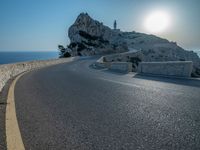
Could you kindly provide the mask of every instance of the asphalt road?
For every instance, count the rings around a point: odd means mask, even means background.
[[[45,68],[28,73],[21,78],[17,83],[15,89],[15,98],[17,115],[18,121],[24,144],[26,149],[36,150],[87,149],[145,149],[149,150],[158,149],[179,149],[183,150],[200,149],[200,81],[179,79],[172,79],[153,77],[148,77],[131,74],[123,74],[111,72],[104,69],[95,69],[89,66],[96,59],[86,58],[77,61]]]

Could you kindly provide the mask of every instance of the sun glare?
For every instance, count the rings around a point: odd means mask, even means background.
[[[146,30],[151,33],[160,33],[166,31],[170,24],[170,20],[171,22],[169,14],[163,11],[156,11],[148,15],[146,19],[145,20],[144,25]]]

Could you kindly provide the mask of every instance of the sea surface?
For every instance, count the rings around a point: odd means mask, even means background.
[[[21,62],[37,60],[44,60],[58,58],[59,56],[59,52],[54,51],[52,52],[0,52],[0,65],[3,64],[7,64]],[[200,58],[200,51],[198,50],[199,51],[195,51],[199,56]]]
[[[21,62],[37,60],[44,60],[57,58],[59,57],[59,53],[55,51],[56,52],[0,52],[0,64],[5,64]]]

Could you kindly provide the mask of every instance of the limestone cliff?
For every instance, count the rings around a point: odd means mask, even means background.
[[[119,60],[130,61],[131,56],[139,56],[139,60],[144,61],[187,61],[193,61],[194,65],[194,69],[193,73],[200,75],[200,59],[197,54],[192,51],[187,51],[182,48],[175,43],[159,37],[142,33],[134,32],[123,32],[117,29],[112,29],[93,19],[86,13],[81,13],[77,18],[73,25],[68,29],[68,35],[70,39],[70,43],[68,46],[67,52],[70,52],[70,55],[74,56],[75,55],[88,55],[107,54],[129,52],[125,54],[126,58],[117,58],[112,60],[114,61]]]
[[[73,25],[69,28],[68,35],[70,39],[70,44],[68,48],[72,49],[73,54],[71,55],[90,55],[101,54],[116,53],[128,51],[128,49],[127,45],[124,40],[120,37],[120,31],[118,30],[113,30],[108,27],[97,21],[92,19],[87,13],[81,13],[78,17]]]

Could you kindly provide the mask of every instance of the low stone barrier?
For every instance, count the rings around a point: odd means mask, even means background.
[[[115,71],[126,73],[133,71],[132,70],[132,63],[126,62],[112,62],[110,65],[109,69]]]
[[[132,63],[128,62],[106,62],[104,61],[105,57],[106,56],[103,56],[95,62],[95,66],[98,67],[103,68],[107,68],[114,71],[122,72],[127,73],[132,71]]]
[[[147,74],[158,75],[169,76],[186,77],[191,77],[192,69],[193,69],[193,65],[192,61],[169,61],[165,62],[143,62],[139,63],[138,72],[138,73]]]
[[[69,58],[65,58],[55,59],[47,60],[35,61],[25,62],[10,64],[0,65],[0,92],[8,80],[23,72],[35,69],[47,66],[59,64],[67,62],[69,62],[75,59],[76,58],[73,57]]]
[[[104,56],[103,56],[95,62],[95,66],[97,67],[104,68],[109,68],[110,67],[110,63],[108,62],[104,62]]]

